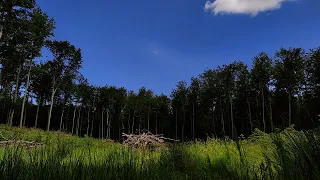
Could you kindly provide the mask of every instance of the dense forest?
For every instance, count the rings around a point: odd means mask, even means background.
[[[310,129],[319,125],[320,105],[320,46],[310,50],[299,48],[280,48],[273,56],[262,52],[253,57],[253,63],[252,68],[239,60],[229,64],[206,69],[203,73],[191,78],[189,85],[184,81],[179,81],[169,97],[163,94],[159,95],[154,94],[152,90],[142,86],[137,93],[124,87],[104,86],[92,86],[80,72],[82,61],[81,50],[65,40],[57,40],[53,32],[55,28],[55,21],[40,9],[34,0],[1,0],[0,5],[0,62],[1,66],[0,79],[0,122],[12,126],[43,128],[47,130],[57,130],[69,132],[78,136],[88,136],[121,140],[121,133],[138,133],[144,131],[160,134],[185,141],[205,138],[209,136],[236,138],[241,135],[248,136],[257,128],[265,132],[274,132],[294,124],[296,129]],[[43,49],[48,49],[52,55],[47,57],[42,56]],[[110,77],[99,77],[107,79]]]

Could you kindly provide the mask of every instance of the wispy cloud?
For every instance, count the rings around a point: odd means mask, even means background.
[[[216,0],[212,2],[208,1],[207,1],[204,8],[206,11],[210,11],[214,14],[224,13],[235,14],[248,14],[254,16],[261,12],[272,10],[279,9],[283,3],[289,1],[294,1],[292,0]]]
[[[154,55],[158,55],[159,53],[159,51],[155,49],[153,49],[152,52]]]

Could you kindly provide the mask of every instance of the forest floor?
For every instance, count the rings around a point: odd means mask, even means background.
[[[320,179],[320,154],[319,129],[305,132],[288,128],[281,132],[272,134],[265,134],[258,130],[248,138],[237,141],[213,139],[186,143],[166,144],[163,148],[155,150],[126,148],[119,143],[86,137],[82,138],[59,132],[48,132],[37,129],[17,128],[0,125],[0,179],[73,179],[77,180],[102,179],[183,179]]]

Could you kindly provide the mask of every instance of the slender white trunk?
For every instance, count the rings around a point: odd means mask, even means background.
[[[78,111],[77,125],[76,128],[76,135],[79,136],[80,135],[79,131],[80,127],[80,123],[81,113],[81,105]]]
[[[181,131],[182,137],[182,142],[184,142],[184,122],[181,128],[181,130],[182,132]]]
[[[178,122],[177,124],[178,120],[177,108],[176,111],[176,118],[175,127],[175,131],[176,139],[178,139]]]
[[[128,134],[130,134],[131,125],[130,124],[130,110],[129,110],[128,123]]]
[[[149,103],[148,110],[148,120],[147,118],[148,122],[148,131],[150,131],[150,125],[149,127],[150,121],[150,105]]]
[[[270,110],[270,122],[271,132],[273,132],[273,119],[272,106],[272,99],[270,95],[269,100],[269,104],[270,108],[269,106]]]
[[[40,103],[39,105],[38,103],[37,108],[35,120],[35,124],[34,127],[37,128],[38,118],[39,111],[40,107]]]
[[[232,134],[232,139],[234,139],[234,127],[233,112],[233,104],[231,96],[229,94],[230,106],[230,110],[231,120],[231,124],[232,132],[231,130]]]
[[[109,135],[110,128],[109,123],[109,109],[107,109],[107,127],[106,138],[109,139],[110,138]]]
[[[292,121],[291,116],[291,93],[288,93],[288,109],[289,113],[288,111],[289,115],[289,126],[290,126]]]
[[[103,140],[104,136],[104,120],[103,116],[104,112],[103,114],[104,109],[103,111],[104,108],[102,108],[101,117],[101,136]]]
[[[264,132],[266,132],[266,128],[265,115],[265,105],[264,90],[262,86],[261,90],[262,94],[262,116],[263,122]]]
[[[182,127],[182,133],[181,131],[182,137],[182,142],[184,142],[185,136],[184,135],[185,125],[185,121],[186,117],[185,116],[185,111],[183,107],[183,123],[181,129]]]
[[[20,65],[18,69],[16,80],[16,85],[15,90],[14,99],[13,103],[15,107],[15,105],[18,97],[19,89],[19,85],[20,75],[22,67],[22,65]],[[9,126],[12,126],[13,120],[15,109],[15,108],[14,106],[12,110],[11,110],[9,118],[10,118],[9,121]]]
[[[25,126],[27,113],[27,109],[25,109],[24,112],[23,125],[24,128]],[[27,103],[28,101],[28,96],[27,98]]]
[[[54,96],[56,91],[53,87],[53,89],[51,97],[51,101],[49,113],[48,117],[47,130],[48,132],[50,129],[51,118],[52,112],[54,101]]]
[[[260,125],[259,115],[259,106],[258,93],[256,96],[256,110],[257,108],[256,113],[256,120],[259,124],[259,125],[258,125],[260,129]]]
[[[252,118],[251,112],[251,108],[249,100],[247,100],[248,107],[249,119],[251,134],[253,131]]]
[[[91,124],[91,128],[90,137],[92,137],[92,136],[94,125],[95,114],[94,113],[96,111],[93,111],[93,113]]]
[[[213,100],[212,108],[213,112],[212,110],[212,116],[213,130],[215,137],[216,135],[215,120],[215,116],[214,118],[215,112],[215,104]],[[193,133],[195,130],[194,126],[195,122],[193,120]]]
[[[155,130],[156,134],[158,134],[158,117],[156,112],[156,132]]]
[[[194,140],[194,129],[195,115],[195,109],[194,111],[195,107],[194,109],[194,103],[192,106],[193,110],[192,119],[192,140]]]
[[[141,129],[141,116],[139,122],[139,127],[138,132],[140,135]]]
[[[74,133],[74,126],[75,122],[76,110],[77,109],[76,105],[74,111],[73,116],[72,129],[72,136]]]
[[[101,128],[102,130],[101,125],[101,123],[99,123],[99,140],[101,138],[102,140],[101,133]]]
[[[87,136],[89,136],[90,120],[90,106],[88,110],[87,123]]]
[[[25,90],[24,96],[22,104],[20,119],[20,128],[22,127],[22,123],[24,115],[25,107],[25,102],[27,98],[29,85],[30,81],[31,67],[32,67],[30,62],[29,66],[27,78],[27,84]]]
[[[135,133],[134,129],[135,121],[135,110],[133,116],[133,121],[131,133],[134,134]]]
[[[94,114],[95,110],[93,110],[92,115],[91,128],[90,137],[92,137],[93,128],[94,118]]]
[[[62,113],[60,119],[60,126],[59,131],[63,130],[62,129],[63,119],[64,114],[64,110],[65,110],[63,106]]]
[[[221,111],[220,109],[221,117],[222,131],[224,137],[225,135],[225,128],[224,117],[223,106],[222,108],[221,98],[220,100],[220,107]]]

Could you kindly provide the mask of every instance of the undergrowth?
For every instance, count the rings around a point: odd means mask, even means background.
[[[48,179],[74,179],[78,180],[101,179],[213,179],[320,179],[320,141],[320,130],[316,129],[308,131],[296,131],[292,127],[273,134],[265,134],[258,130],[250,137],[246,139],[241,138],[237,141],[228,141],[217,139],[209,139],[205,141],[199,141],[182,144],[170,144],[166,149],[159,151],[141,150],[125,148],[118,143],[113,143],[87,137],[83,138],[74,137],[68,134],[53,132],[47,132],[35,129],[12,128],[5,126],[0,126],[1,140],[10,139],[34,141],[45,144],[44,146],[31,148],[15,147],[0,147],[0,179]]]

